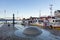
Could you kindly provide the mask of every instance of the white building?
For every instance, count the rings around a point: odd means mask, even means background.
[[[56,18],[60,18],[60,10],[58,10],[54,12],[54,14]]]

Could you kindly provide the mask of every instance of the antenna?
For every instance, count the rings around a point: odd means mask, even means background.
[[[52,6],[54,5],[50,4],[50,12],[52,18]]]

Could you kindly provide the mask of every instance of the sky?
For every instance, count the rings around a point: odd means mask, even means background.
[[[6,17],[12,17],[13,12],[15,15],[15,17],[25,18],[29,18],[30,16],[34,17],[45,16],[51,15],[50,13],[50,9],[48,8],[50,8],[50,4],[53,4],[52,8],[53,8],[52,12],[53,10],[53,14],[52,15],[54,15],[54,11],[57,10],[59,10],[60,8],[60,0],[0,0],[0,18],[3,17],[3,18]],[[40,16],[40,14],[41,14],[41,15]]]

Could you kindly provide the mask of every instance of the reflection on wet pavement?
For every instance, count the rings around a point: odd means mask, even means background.
[[[0,24],[0,26],[1,28],[3,24]]]
[[[36,37],[30,37],[23,34],[24,29],[28,28],[26,27],[28,26],[25,27],[21,25],[16,25],[16,28],[20,30],[15,31],[15,35],[19,37],[26,38],[30,38],[32,40],[60,40],[60,37],[58,36],[56,36],[52,34],[47,30],[43,29],[41,29],[42,32],[43,33]],[[35,26],[34,25],[34,27],[35,27]]]

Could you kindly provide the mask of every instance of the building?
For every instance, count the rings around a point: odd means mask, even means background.
[[[56,18],[60,18],[60,10],[56,10],[54,13],[54,14]]]

